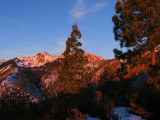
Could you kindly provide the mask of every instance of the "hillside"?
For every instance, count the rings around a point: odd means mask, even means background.
[[[136,58],[133,62],[129,63],[125,60],[112,59],[108,60],[90,53],[85,54],[88,58],[88,62],[84,63],[83,66],[88,69],[85,71],[89,77],[87,80],[87,87],[82,89],[78,94],[67,94],[57,93],[58,87],[56,81],[58,74],[59,69],[61,64],[64,57],[63,55],[57,56],[53,56],[46,52],[44,53],[39,53],[32,57],[18,57],[14,59],[8,61],[4,61],[0,66],[0,101],[4,94],[9,94],[9,96],[16,94],[17,96],[17,92],[14,88],[18,89],[18,93],[24,97],[30,104],[38,103],[36,107],[42,104],[45,109],[41,111],[43,114],[47,111],[50,116],[57,116],[60,120],[66,118],[66,115],[63,116],[63,114],[68,114],[68,110],[72,110],[77,114],[86,113],[91,116],[100,118],[105,119],[109,116],[117,118],[114,114],[110,114],[111,110],[115,106],[125,106],[129,107],[134,113],[141,116],[145,118],[149,118],[151,117],[149,113],[153,111],[159,110],[159,108],[154,108],[156,103],[149,106],[151,101],[153,102],[151,98],[148,98],[148,95],[153,96],[154,99],[158,100],[160,99],[155,96],[159,97],[159,93],[152,93],[151,89],[154,84],[156,89],[160,88],[157,80],[154,81],[153,78],[157,79],[154,74],[150,68],[151,61],[146,55],[137,60]],[[141,99],[148,104],[136,101]],[[11,99],[15,100],[16,99],[11,97],[6,99]],[[30,113],[32,112],[31,107],[28,112]],[[34,110],[35,115],[37,110]],[[52,103],[49,102],[52,101]]]
[[[56,86],[55,81],[57,77],[58,73],[59,66],[60,66],[63,55],[57,56],[53,56],[46,52],[44,53],[38,53],[36,56],[32,57],[18,57],[14,59],[7,61],[3,61],[4,63],[0,65],[0,86],[1,91],[4,91],[6,87],[7,88],[14,89],[12,88],[16,87],[20,88],[29,94],[32,99],[32,101],[36,101],[44,99],[43,98],[42,91],[43,93],[45,89],[46,94],[48,94],[51,96],[55,95],[56,90]],[[105,60],[104,58],[88,53],[84,55],[88,57],[88,62],[84,64],[85,67],[89,67],[88,75],[90,76],[90,80],[87,82],[96,84],[99,80],[99,76],[103,73],[105,66],[111,64],[115,60]]]

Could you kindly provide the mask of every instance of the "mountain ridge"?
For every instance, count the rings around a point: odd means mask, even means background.
[[[43,65],[49,62],[52,62],[58,59],[61,59],[65,57],[62,55],[62,54],[58,56],[53,56],[47,52],[43,52],[45,53],[37,53],[36,56],[30,57],[18,57],[14,60],[17,64],[18,66],[23,67],[38,67]],[[88,57],[88,61],[91,62],[103,60],[105,60],[103,57],[99,56],[89,53],[85,53],[84,56]]]
[[[14,87],[18,88],[22,88],[28,95],[29,93],[32,102],[38,102],[38,101],[43,99],[43,96],[41,92],[45,90],[50,96],[52,96],[56,94],[56,86],[55,82],[57,78],[59,68],[64,57],[63,55],[57,56],[53,56],[46,52],[43,53],[37,53],[35,56],[31,57],[19,57],[3,62],[4,63],[0,65],[0,94],[2,93],[1,92],[5,91],[4,87],[5,88],[13,89]],[[96,83],[99,77],[103,71],[104,67],[108,62],[109,61],[99,56],[93,55],[95,54],[85,53],[87,54],[83,55],[88,57],[88,61],[84,66],[90,67],[90,69],[88,72],[89,75],[92,76],[89,83]]]
[[[1,64],[7,61],[8,60],[0,59],[0,64]]]

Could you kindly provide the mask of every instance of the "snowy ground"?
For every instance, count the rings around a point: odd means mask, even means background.
[[[93,118],[88,115],[87,116],[87,120],[101,120],[98,118]]]
[[[127,111],[131,110],[127,107],[117,107],[113,109],[114,114],[118,114],[118,115],[121,119],[119,120],[146,120],[144,119],[143,119],[139,116],[132,114],[131,114]]]

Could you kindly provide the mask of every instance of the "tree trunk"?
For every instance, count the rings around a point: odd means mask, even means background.
[[[154,48],[151,52],[152,65],[155,66],[156,64],[156,58],[155,51]]]

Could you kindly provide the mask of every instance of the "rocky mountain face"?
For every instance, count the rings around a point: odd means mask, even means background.
[[[3,92],[7,89],[12,89],[15,87],[21,89],[31,96],[30,97],[30,98],[32,102],[37,102],[40,100],[44,99],[44,94],[47,94],[52,96],[56,94],[56,87],[55,81],[58,75],[58,70],[61,63],[62,59],[64,56],[63,55],[57,56],[53,56],[46,52],[44,53],[38,53],[36,56],[32,57],[18,57],[14,59],[8,61],[4,61],[0,66],[0,97],[2,92]],[[114,62],[116,60],[105,60],[104,58],[88,53],[84,54],[88,57],[88,62],[83,66],[91,68],[87,71],[90,78],[91,78],[89,82],[92,83],[96,84],[99,79],[99,76],[103,73],[105,66],[108,66]]]
[[[97,56],[93,54],[87,53],[85,53],[84,56],[88,57],[88,61],[91,62],[104,60],[105,59],[100,56]]]

